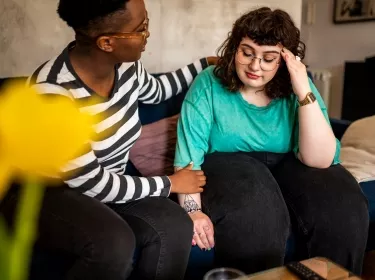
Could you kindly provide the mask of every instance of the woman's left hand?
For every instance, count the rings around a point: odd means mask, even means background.
[[[310,87],[307,73],[306,66],[299,60],[301,59],[296,59],[296,57],[292,52],[285,48],[283,48],[281,54],[285,62],[290,75],[292,85],[294,93],[296,94],[299,100],[303,100],[306,97],[307,93],[311,91],[311,87]]]

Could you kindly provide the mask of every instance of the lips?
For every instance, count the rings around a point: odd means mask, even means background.
[[[255,80],[260,78],[260,76],[250,73],[246,72],[247,77],[250,79]]]

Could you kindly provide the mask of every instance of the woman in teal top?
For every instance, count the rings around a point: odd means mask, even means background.
[[[307,75],[306,66],[300,61],[304,56],[305,46],[300,40],[300,34],[287,12],[262,8],[244,15],[236,21],[232,31],[219,52],[220,60],[217,66],[208,68],[197,77],[187,95],[181,111],[178,128],[178,138],[175,160],[176,170],[190,164],[193,169],[204,171],[208,182],[202,194],[180,195],[179,200],[194,222],[193,244],[207,250],[215,247],[216,265],[236,267],[248,273],[282,265],[284,259],[286,242],[290,232],[291,225],[297,229],[297,238],[306,244],[302,257],[325,256],[356,273],[360,274],[366,244],[368,227],[368,214],[366,201],[353,177],[339,163],[340,145],[330,126],[326,107],[319,93]]]

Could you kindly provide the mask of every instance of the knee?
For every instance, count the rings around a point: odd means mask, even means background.
[[[289,235],[291,226],[289,213],[284,201],[285,200],[280,199],[269,203],[269,205],[265,205],[268,203],[263,203],[259,205],[250,204],[239,208],[233,211],[228,212],[223,219],[223,222],[227,224],[226,226],[230,228],[232,227],[239,229],[244,232],[254,231],[261,232],[270,239],[277,239],[286,241]]]
[[[131,263],[134,256],[136,245],[136,240],[133,232],[129,225],[123,220],[119,219],[118,223],[113,223],[105,225],[102,229],[98,230],[93,237],[89,240],[90,244],[86,249],[86,252],[90,254],[93,259],[98,262],[103,264],[108,263],[112,265],[115,264],[122,265],[126,266],[126,265]]]
[[[183,242],[191,244],[192,237],[193,233],[193,223],[191,219],[184,209],[178,204],[169,199],[163,198],[152,198],[152,204],[154,209],[157,209],[157,215],[156,215],[145,221],[153,226],[154,230],[157,232],[162,242],[175,243],[180,244]]]
[[[336,237],[343,236],[343,242],[348,242],[348,240],[355,240],[362,239],[367,240],[368,229],[369,225],[369,220],[368,203],[366,198],[361,191],[359,186],[357,184],[356,188],[345,192],[348,188],[343,188],[342,193],[332,196],[328,203],[324,203],[319,209],[319,213],[316,218],[315,223],[315,229],[325,234],[332,235]]]
[[[191,243],[193,232],[193,223],[191,219],[184,209],[179,205],[169,200],[165,205],[169,214],[165,217],[161,223],[162,231],[167,233],[169,237],[176,240],[177,242],[186,241],[189,243]]]

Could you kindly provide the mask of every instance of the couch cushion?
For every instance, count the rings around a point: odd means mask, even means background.
[[[175,149],[177,136],[176,133],[178,119],[179,115],[174,115],[174,116],[160,120],[156,122],[149,124],[143,126],[140,138],[136,142],[130,151],[130,155],[129,158],[139,172],[144,176],[159,176],[167,174],[173,174],[174,170],[174,165],[173,167]]]
[[[342,146],[341,153],[341,157],[342,164],[347,170],[351,172],[358,182],[362,182],[375,180],[375,116],[372,116],[353,122],[345,132],[341,141]]]

